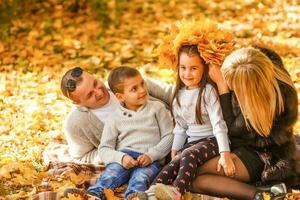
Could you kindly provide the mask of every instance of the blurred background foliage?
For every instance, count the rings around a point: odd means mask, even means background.
[[[57,0],[56,3],[61,4],[65,4],[72,13],[77,13],[81,7],[91,6],[95,15],[98,19],[104,29],[108,27],[111,23],[117,27],[120,22],[120,17],[122,14],[126,5],[127,0],[86,0],[82,1],[78,0],[67,1],[61,0]],[[33,15],[40,11],[42,6],[43,0],[25,0],[27,1],[19,0],[0,0],[0,38],[4,40],[8,38],[11,33],[11,24],[14,19],[23,17],[25,13],[27,14],[29,13]],[[24,29],[24,28],[17,31],[18,32],[27,32],[31,29]]]

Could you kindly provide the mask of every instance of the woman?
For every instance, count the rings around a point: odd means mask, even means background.
[[[294,135],[293,134],[293,126],[297,119],[297,94],[290,77],[286,71],[282,66],[278,66],[276,62],[272,63],[272,57],[253,47],[249,47],[236,50],[229,55],[225,60],[221,69],[217,67],[211,67],[209,74],[218,87],[223,114],[229,130],[229,135],[231,142],[232,155],[236,168],[236,172],[233,177],[225,177],[222,172],[216,172],[218,157],[212,159],[205,164],[200,169],[200,174],[194,182],[193,186],[195,191],[216,196],[226,197],[240,199],[258,199],[262,198],[261,192],[257,191],[256,187],[246,184],[246,182],[255,182],[262,180],[266,183],[273,181],[280,181],[293,180],[300,175],[300,162],[297,154]],[[289,185],[294,183],[286,182]]]

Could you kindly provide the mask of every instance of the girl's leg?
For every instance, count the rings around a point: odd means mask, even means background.
[[[216,171],[218,161],[220,156],[214,158],[210,160],[200,167],[199,171],[200,175],[195,180],[193,183],[193,190],[194,192],[207,194],[215,196],[231,198],[240,199],[253,199],[257,191],[255,187],[244,183],[249,181],[250,177],[247,169],[241,160],[234,154],[232,154],[234,163],[236,168],[236,172],[234,177],[229,177],[225,176],[223,170],[219,172]]]
[[[194,143],[188,143],[184,145],[184,146],[178,153],[172,161],[171,159],[171,162],[164,166],[164,167],[155,179],[152,184],[153,185],[157,183],[160,183],[168,185],[172,185],[178,173],[181,156],[181,151],[194,145],[192,144]]]
[[[188,192],[193,180],[194,180],[197,174],[199,166],[200,166],[207,161],[214,157],[218,154],[218,147],[217,142],[215,138],[209,138],[211,139],[206,139],[202,140],[196,144],[184,150],[181,155],[179,172],[173,184],[180,192],[182,194]]]
[[[171,185],[175,179],[177,175],[179,168],[180,159],[180,155],[177,155],[175,158],[162,169],[155,179],[152,184],[158,183],[162,183],[167,185]]]

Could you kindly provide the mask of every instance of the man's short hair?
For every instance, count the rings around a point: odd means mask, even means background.
[[[121,66],[114,69],[110,72],[108,79],[108,84],[110,88],[113,93],[123,93],[124,91],[124,87],[123,83],[125,79],[131,78],[141,74],[140,73],[137,69],[130,67],[125,66]]]

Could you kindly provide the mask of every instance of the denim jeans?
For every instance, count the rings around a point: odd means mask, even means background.
[[[137,167],[129,169],[126,169],[121,165],[117,163],[112,163],[108,164],[98,180],[97,180],[96,184],[88,188],[87,192],[92,193],[101,198],[103,197],[103,192],[106,187],[113,190],[119,187],[128,182],[128,186],[125,192],[125,199],[127,199],[128,195],[135,192],[142,191],[146,191],[160,170],[160,164],[156,161],[146,167]],[[143,154],[128,150],[123,150],[121,151],[129,155],[135,159],[139,157],[139,156]]]

